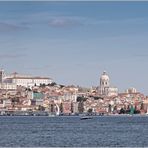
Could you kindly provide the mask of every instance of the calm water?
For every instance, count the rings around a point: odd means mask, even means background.
[[[136,116],[132,117],[132,116],[127,117],[123,116],[117,117],[111,117],[105,116],[103,117],[95,117],[92,119],[86,120],[82,120],[78,117],[0,117],[0,147],[13,146],[19,146],[50,147],[54,146],[58,147],[58,146],[62,147],[64,146],[71,147],[69,146],[76,147],[81,147],[85,146],[89,147],[102,146],[133,146],[131,147],[138,146],[148,146],[148,116]]]

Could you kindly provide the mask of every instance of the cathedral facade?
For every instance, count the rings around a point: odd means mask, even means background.
[[[100,78],[100,84],[98,88],[98,91],[99,95],[106,96],[117,96],[118,94],[118,88],[114,87],[111,87],[110,84],[110,79],[106,72],[107,71],[104,71]]]

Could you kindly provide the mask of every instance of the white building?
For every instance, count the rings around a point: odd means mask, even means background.
[[[99,94],[105,96],[117,96],[118,94],[118,88],[114,87],[111,87],[110,85],[110,81],[109,83],[110,79],[106,72],[104,71],[100,78],[100,85],[98,91]]]
[[[21,75],[17,73],[16,72],[10,75],[4,75],[4,71],[0,71],[0,84],[1,84],[0,86],[4,86],[2,87],[5,88],[9,87],[10,89],[10,87],[14,89],[15,88],[18,86],[31,87],[36,85],[39,86],[41,84],[46,84],[44,85],[50,84],[54,81],[50,78],[46,77],[36,77],[25,75]]]
[[[46,84],[44,85],[50,84],[54,81],[50,78],[46,77],[38,77],[28,76],[20,75],[16,73],[15,73],[8,79],[11,79],[13,84],[14,83],[17,85],[28,87],[31,87],[36,85],[39,86],[41,84]]]
[[[3,107],[11,107],[12,103],[13,102],[9,99],[4,99],[3,102]]]
[[[0,83],[0,89],[5,90],[16,90],[17,89],[17,85],[13,83]]]
[[[118,88],[116,87],[109,87],[108,92],[108,96],[117,96],[118,94]]]
[[[125,92],[129,94],[132,93],[137,93],[137,90],[135,88],[131,87],[132,88],[127,89]]]

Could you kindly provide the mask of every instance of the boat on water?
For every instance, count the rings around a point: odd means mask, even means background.
[[[81,119],[79,120],[83,120],[92,119],[92,117],[90,116],[84,116],[79,118]]]

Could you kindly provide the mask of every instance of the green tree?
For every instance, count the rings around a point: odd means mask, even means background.
[[[87,112],[89,113],[87,114],[92,114],[93,111],[91,107],[90,110],[89,108]]]
[[[86,100],[88,99],[86,97],[82,96],[78,96],[77,98],[77,102],[87,101]]]
[[[50,83],[52,84],[48,84],[48,86],[53,86],[58,85],[54,82]]]
[[[63,113],[63,103],[61,103],[60,106],[60,113]]]
[[[51,113],[55,112],[54,111],[54,105],[52,103],[50,107],[51,107]]]
[[[45,107],[44,107],[40,105],[39,104],[38,110],[41,111],[45,111]]]
[[[78,103],[78,109],[79,113],[83,113],[84,111],[84,105],[83,101],[82,101]]]
[[[144,109],[144,105],[142,101],[141,105],[140,110],[143,110]]]
[[[125,112],[124,108],[121,108],[119,114],[125,114]]]
[[[71,103],[71,113],[75,112],[74,111],[74,106],[72,101]]]
[[[108,112],[111,113],[111,104],[109,104],[108,108]]]

